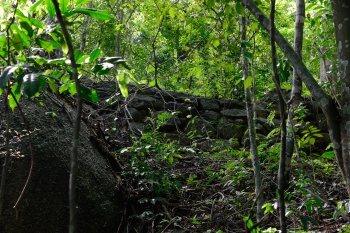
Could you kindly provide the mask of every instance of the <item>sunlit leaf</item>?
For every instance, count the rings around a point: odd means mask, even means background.
[[[128,91],[127,84],[129,83],[129,79],[127,75],[126,76],[124,72],[119,72],[117,76],[117,79],[119,87],[121,91],[121,93],[126,99],[128,96]]]
[[[56,14],[55,7],[52,1],[53,0],[45,0],[46,8],[48,13],[51,18],[54,18],[55,14]]]
[[[4,69],[0,76],[0,88],[3,89],[5,88],[8,81],[13,75],[13,73],[17,70],[18,66],[19,65],[15,65],[13,66],[9,66]]]
[[[60,0],[59,4],[61,12],[64,14],[68,11],[69,0]]]
[[[40,0],[36,1],[30,8],[31,13],[32,12],[36,11],[36,8],[41,5],[44,1],[45,0]]]
[[[249,88],[252,84],[252,78],[253,77],[249,76],[244,80],[244,89],[245,89]]]
[[[24,29],[27,33],[28,36],[31,37],[34,35],[34,32],[30,24],[26,21],[20,21],[20,25],[22,29]]]
[[[323,157],[328,159],[336,157],[335,156],[335,155],[334,151],[329,151],[324,153],[323,152],[322,157]]]
[[[214,47],[218,47],[220,44],[220,40],[218,38],[214,38],[213,41],[213,45]]]
[[[77,0],[76,3],[76,5],[81,5],[89,2],[92,0]]]
[[[175,18],[175,12],[174,8],[170,7],[168,12],[170,17],[173,19]]]
[[[68,46],[63,35],[61,31],[57,29],[54,30],[49,33],[52,37],[61,47],[63,52],[66,54],[68,53]]]
[[[101,49],[95,49],[95,50],[91,52],[89,62],[91,62],[91,63],[95,61],[99,58],[101,51]]]
[[[69,17],[73,15],[78,13],[90,16],[91,17],[100,20],[110,20],[114,19],[114,15],[113,17],[109,12],[105,11],[97,10],[93,9],[81,8],[77,8],[70,10],[67,12],[65,14],[66,17]]]
[[[21,88],[18,83],[17,83],[13,85],[11,89],[12,94],[10,95],[9,96],[9,105],[12,110],[13,111],[17,105],[17,104],[20,100],[22,92],[17,90]]]

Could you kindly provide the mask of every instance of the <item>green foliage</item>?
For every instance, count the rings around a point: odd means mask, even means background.
[[[182,154],[183,149],[172,142],[167,140],[161,136],[158,130],[171,116],[167,111],[162,114],[160,114],[155,118],[154,116],[149,118],[150,124],[149,128],[143,134],[139,139],[135,141],[132,147],[125,148],[120,151],[124,153],[128,152],[132,154],[131,163],[132,175],[140,178],[139,185],[151,186],[153,191],[157,194],[165,194],[175,190],[179,191],[181,189],[182,185],[177,176],[171,172],[172,165],[176,162],[177,159],[182,159]],[[163,164],[171,170],[167,170],[159,169],[157,164]]]

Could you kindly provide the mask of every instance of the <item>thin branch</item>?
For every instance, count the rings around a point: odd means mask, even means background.
[[[67,29],[64,22],[57,0],[52,0],[55,7],[56,15],[61,27],[64,36],[69,50],[69,56],[73,73],[73,79],[76,85],[76,89],[77,93],[76,100],[77,108],[76,113],[76,117],[73,135],[72,144],[71,164],[69,186],[69,207],[70,211],[69,232],[74,233],[77,231],[77,203],[76,199],[77,171],[77,162],[79,139],[79,135],[81,123],[82,107],[82,102],[80,80],[79,82],[77,67],[74,55],[74,49]]]

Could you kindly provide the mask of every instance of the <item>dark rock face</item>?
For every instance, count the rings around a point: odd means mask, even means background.
[[[52,103],[44,101],[47,108],[56,113],[55,118],[50,114],[46,114],[46,109],[38,104],[27,100],[22,100],[22,108],[30,125],[32,131],[34,160],[33,172],[28,186],[18,207],[18,220],[13,207],[23,187],[28,175],[30,164],[29,140],[18,110],[11,116],[11,129],[13,129],[11,137],[11,148],[19,153],[11,155],[11,167],[8,174],[7,185],[5,189],[3,216],[0,223],[0,233],[29,233],[33,232],[40,233],[55,232],[59,233],[68,231],[69,212],[68,205],[69,178],[72,130],[72,126],[67,115]],[[78,213],[78,232],[90,233],[103,232],[116,232],[122,217],[120,211],[124,202],[122,192],[117,190],[117,183],[104,157],[95,149],[90,140],[90,131],[82,121],[79,150],[78,165],[77,203]],[[4,162],[4,151],[0,151],[1,158],[0,163]],[[0,128],[0,134],[4,134],[4,128]],[[4,104],[0,98],[0,106]],[[0,119],[3,124],[5,119]]]

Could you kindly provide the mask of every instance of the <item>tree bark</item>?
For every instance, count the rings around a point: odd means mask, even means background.
[[[280,78],[277,69],[277,59],[275,41],[275,27],[274,23],[275,7],[275,0],[271,0],[270,25],[271,30],[270,31],[271,54],[274,77],[274,80],[276,87],[278,95],[279,108],[281,117],[281,144],[279,164],[278,175],[278,189],[279,211],[280,229],[282,233],[287,233],[286,214],[285,200],[284,198],[286,183],[286,179],[285,175],[286,171],[286,130],[285,107],[285,101],[281,91],[280,82]]]
[[[335,33],[336,42],[338,51],[337,68],[340,75],[341,87],[341,126],[340,124],[341,132],[341,141],[345,174],[346,179],[345,180],[348,194],[350,195],[350,0],[334,0],[330,2],[332,2]]]
[[[262,207],[264,203],[263,193],[261,193],[262,189],[262,182],[260,168],[260,163],[259,159],[256,139],[256,135],[253,110],[251,98],[251,90],[250,92],[251,87],[245,87],[245,93],[246,107],[248,123],[249,134],[250,144],[250,151],[252,155],[252,162],[254,171],[255,185],[255,192],[257,200],[256,202],[257,206],[257,210],[256,219],[258,223],[263,216],[263,211]],[[246,82],[248,75],[248,61],[244,54],[246,50],[245,46],[242,46],[242,59],[243,77]],[[246,42],[246,21],[245,16],[242,16],[241,22],[242,32],[242,43]]]
[[[300,77],[295,69],[293,69],[293,82],[291,96],[291,101],[290,103],[292,108],[290,113],[288,115],[287,129],[288,129],[287,133],[286,150],[286,175],[285,173],[286,181],[286,185],[288,185],[291,168],[291,164],[293,152],[294,143],[293,136],[291,129],[293,127],[292,122],[294,116],[293,111],[298,105],[300,102],[302,90],[302,82]],[[302,59],[303,34],[305,14],[305,0],[296,0],[296,12],[295,25],[294,44],[294,48],[295,52],[299,55],[300,59]]]

